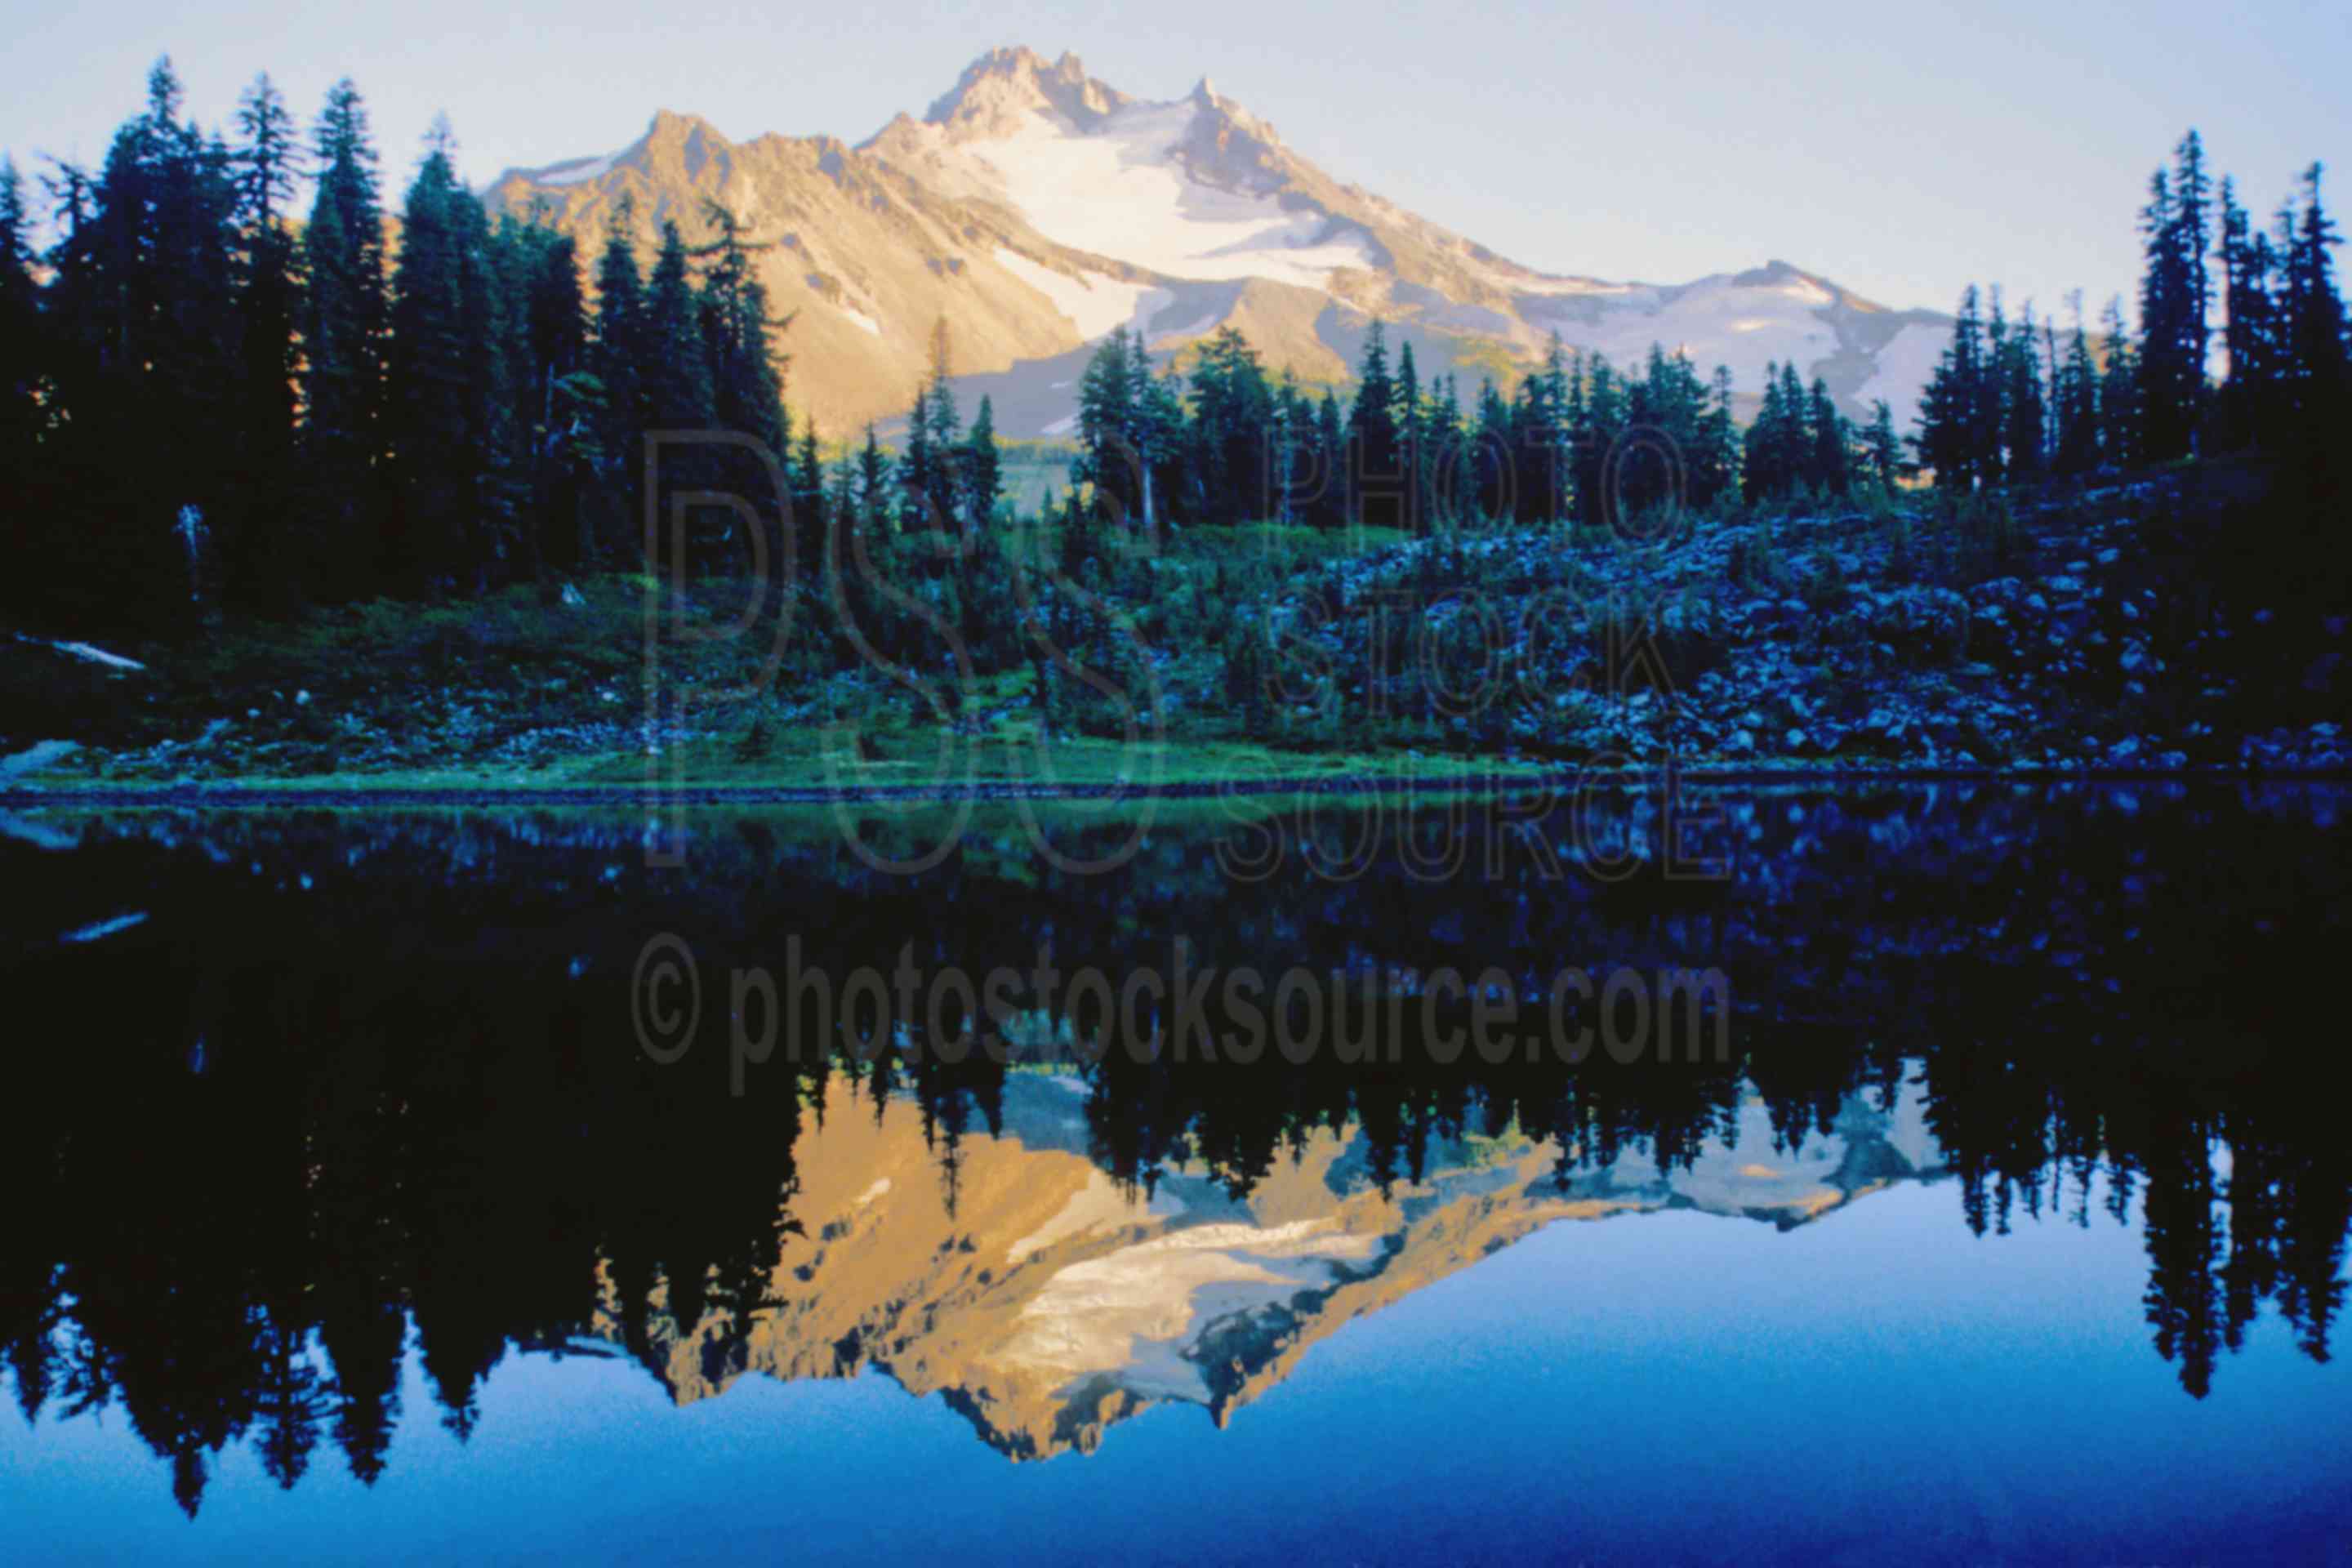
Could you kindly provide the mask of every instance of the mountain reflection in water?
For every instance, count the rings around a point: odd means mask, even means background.
[[[637,820],[623,813],[19,813],[2,837],[13,1127],[1,1145],[0,1336],[16,1403],[47,1422],[119,1412],[193,1516],[226,1452],[243,1446],[287,1489],[324,1460],[373,1483],[404,1419],[473,1432],[488,1380],[520,1354],[627,1357],[682,1404],[718,1394],[748,1372],[792,1381],[886,1372],[911,1394],[940,1394],[990,1446],[1016,1459],[1095,1448],[1120,1421],[1161,1402],[1202,1405],[1221,1426],[1335,1333],[1562,1220],[1638,1226],[1676,1209],[1792,1230],[1908,1183],[1942,1189],[1956,1238],[2037,1226],[2131,1228],[2145,1248],[2145,1341],[2202,1400],[2251,1333],[2284,1332],[2313,1364],[2328,1360],[2352,1219],[2352,1153],[2336,1112],[2340,1023],[2325,1016],[2346,951],[2347,877],[2333,788],[2144,785],[1722,792],[1708,842],[1731,863],[1727,879],[1549,878],[1528,858],[1432,883],[1388,850],[1343,880],[1291,865],[1243,887],[1219,868],[1214,817],[1168,822],[1116,873],[1055,872],[1010,823],[983,816],[941,865],[911,878],[873,870],[824,812],[696,812],[682,868],[648,868]],[[695,1048],[667,1068],[640,1050],[627,987],[648,935],[687,933],[709,974],[782,957],[794,936],[813,964],[1028,965],[1046,941],[1066,970],[1164,964],[1172,933],[1219,961],[1367,971],[1719,966],[1736,996],[1727,1058],[1439,1064],[1414,1040],[1392,1061],[992,1064],[888,1049],[872,1063],[773,1058],[728,1092],[725,987],[714,977]],[[1424,837],[1478,832],[1476,814],[1419,823]],[[412,1355],[435,1409],[403,1401]]]

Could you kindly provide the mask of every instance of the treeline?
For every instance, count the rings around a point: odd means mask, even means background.
[[[875,434],[830,460],[815,429],[787,416],[779,330],[739,219],[709,204],[698,245],[665,222],[647,271],[625,204],[591,258],[538,214],[492,216],[459,178],[447,129],[436,127],[395,214],[388,209],[363,102],[348,80],[334,87],[306,138],[265,75],[244,96],[227,137],[194,126],[166,60],[96,170],[55,163],[37,214],[14,165],[0,163],[0,517],[6,519],[0,602],[37,623],[170,632],[215,606],[262,615],[376,596],[437,597],[643,563],[648,511],[699,491],[742,499],[690,512],[689,563],[709,574],[791,560],[803,581],[856,612],[907,619],[909,586],[1010,662],[1024,634],[1001,610],[1020,585],[999,530],[1003,461],[985,398],[968,429],[955,403],[945,322],[895,454]],[[1073,582],[1117,524],[1358,524],[1411,531],[1493,524],[1603,526],[1786,500],[1884,493],[1913,467],[1884,403],[1857,428],[1821,379],[1771,364],[1743,428],[1731,376],[1657,347],[1632,369],[1559,342],[1513,387],[1423,372],[1375,319],[1349,389],[1307,389],[1228,327],[1163,365],[1126,329],[1103,340],[1080,382],[1070,502],[1045,521],[1086,521],[1061,564]],[[2249,447],[2295,458],[2326,494],[2352,379],[2317,166],[2263,233],[2223,180],[2216,193],[2193,132],[2151,184],[2137,338],[2114,302],[2097,338],[1969,289],[1909,445],[1939,483],[1966,489]],[[2206,374],[2218,310],[2228,376]],[[665,442],[648,475],[648,432],[691,433]]]
[[[1743,435],[1734,416],[1734,390],[1727,368],[1704,380],[1687,356],[1654,346],[1641,369],[1622,371],[1601,354],[1567,351],[1555,334],[1542,364],[1507,395],[1487,377],[1466,401],[1454,374],[1422,379],[1410,341],[1401,344],[1392,368],[1384,323],[1372,321],[1346,405],[1331,387],[1311,397],[1290,372],[1271,375],[1248,341],[1229,326],[1210,337],[1181,364],[1157,369],[1141,337],[1119,328],[1097,348],[1080,384],[1076,477],[1116,515],[1144,524],[1268,521],[1330,528],[1351,524],[1407,530],[1482,523],[1612,523],[1667,503],[1696,509],[1807,493],[1843,495],[1859,482],[1892,483],[1900,453],[1884,405],[1865,432],[1841,416],[1824,381],[1804,386],[1794,365],[1769,369],[1760,416]]]
[[[367,596],[473,593],[549,571],[635,561],[645,431],[735,432],[777,452],[787,445],[777,329],[743,234],[723,208],[709,208],[710,243],[693,247],[667,223],[649,276],[642,272],[623,210],[593,263],[595,308],[588,308],[575,241],[531,216],[493,218],[458,177],[446,126],[437,126],[393,221],[362,97],[348,80],[333,88],[306,142],[266,74],[243,95],[231,137],[205,133],[183,114],[181,85],[164,60],[150,74],[145,108],[119,129],[99,169],[58,162],[38,183],[50,204],[43,226],[14,163],[0,165],[0,480],[13,606],[47,618],[164,630],[214,601],[259,612]],[[679,482],[766,500],[754,453],[707,444],[674,460]],[[295,209],[306,176],[312,193],[307,216]]]
[[[2077,306],[2063,342],[2054,320],[2036,321],[2030,307],[2010,321],[1996,290],[1989,303],[1975,286],[1963,294],[1952,339],[1922,399],[1917,454],[1939,482],[1966,489],[2168,462],[2190,456],[2255,450],[2292,462],[2328,490],[2332,450],[2352,410],[2352,368],[2332,253],[2341,239],[2321,200],[2321,165],[2311,164],[2265,233],[2253,225],[2227,177],[2215,189],[2199,134],[2192,130],[2176,148],[2171,166],[2155,171],[2141,219],[2146,261],[2138,296],[2139,333],[2128,331],[2120,298],[2106,306],[2096,349]],[[2207,367],[2218,341],[2227,371],[2217,382]]]

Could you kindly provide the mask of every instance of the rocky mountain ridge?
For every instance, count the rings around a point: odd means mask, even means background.
[[[1326,384],[1346,380],[1373,318],[1414,347],[1423,373],[1510,380],[1538,358],[1550,334],[1628,364],[1656,344],[1688,352],[1704,374],[1727,364],[1742,396],[1759,395],[1767,362],[1795,360],[1858,413],[1880,397],[1906,423],[1948,325],[1934,312],[1889,310],[1783,260],[1666,287],[1528,268],[1318,168],[1288,148],[1272,124],[1219,93],[1206,77],[1180,100],[1142,100],[1090,76],[1074,54],[1051,62],[1024,47],[984,54],[920,119],[900,112],[864,142],[771,134],[736,143],[700,118],[663,110],[627,149],[503,174],[489,188],[493,206],[519,214],[536,209],[590,246],[625,196],[635,237],[648,249],[666,218],[700,238],[706,201],[727,205],[762,245],[761,276],[790,327],[791,400],[833,435],[902,412],[927,368],[933,325],[945,320],[968,395],[993,396],[1001,431],[1018,437],[1066,435],[1088,344],[1126,325],[1165,358],[1225,325],[1245,332],[1273,367]]]

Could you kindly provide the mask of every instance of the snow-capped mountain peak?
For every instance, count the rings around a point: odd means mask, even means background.
[[[1050,66],[1032,51],[1009,48],[982,57],[920,123],[896,121],[867,145],[877,155],[958,190],[1003,202],[1048,239],[1181,280],[1215,281],[1258,278],[1321,289],[1335,269],[1377,268],[1381,257],[1367,237],[1312,202],[1284,200],[1295,170],[1269,128],[1217,94],[1206,77],[1183,99],[1137,100],[1086,76],[1074,55]]]
[[[986,140],[1015,129],[1026,118],[1041,115],[1057,117],[1077,130],[1090,129],[1128,101],[1125,95],[1087,76],[1078,57],[1067,51],[1051,64],[1025,46],[993,49],[967,67],[954,89],[933,102],[923,120],[946,131],[950,141]]]
[[[509,172],[491,196],[518,213],[538,204],[586,244],[627,195],[642,243],[667,218],[702,238],[706,200],[723,202],[761,246],[761,274],[780,313],[792,314],[793,396],[833,432],[903,409],[924,369],[933,324],[947,320],[961,379],[993,395],[999,427],[1013,435],[1056,435],[1069,428],[1087,344],[1122,325],[1165,354],[1227,325],[1244,331],[1272,368],[1325,384],[1346,379],[1374,319],[1413,347],[1424,374],[1508,379],[1540,359],[1549,335],[1627,364],[1657,345],[1688,353],[1703,376],[1727,365],[1740,396],[1759,396],[1767,365],[1794,363],[1808,381],[1818,374],[1857,417],[1882,396],[1906,422],[1949,324],[1932,313],[1887,311],[1782,261],[1671,286],[1611,281],[1523,266],[1307,162],[1203,74],[1181,98],[1139,99],[1088,75],[1079,58],[1009,47],[980,56],[919,120],[903,111],[857,147],[826,136],[730,142],[703,121],[664,112],[641,141],[617,153]]]

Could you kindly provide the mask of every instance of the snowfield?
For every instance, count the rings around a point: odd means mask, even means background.
[[[1857,393],[1864,404],[1881,399],[1888,403],[1896,430],[1908,431],[1915,426],[1919,399],[1951,338],[1951,328],[1942,324],[1928,325],[1914,323],[1905,325],[1875,356],[1874,373]]]
[[[1710,378],[1718,365],[1730,367],[1738,394],[1760,396],[1767,365],[1795,361],[1809,382],[1813,364],[1837,352],[1837,331],[1820,312],[1834,297],[1802,278],[1768,284],[1740,284],[1718,275],[1678,290],[1650,289],[1615,299],[1592,321],[1589,308],[1552,308],[1540,299],[1523,299],[1523,314],[1537,326],[1557,325],[1567,342],[1600,351],[1620,368],[1643,363],[1653,343],[1686,353],[1700,375]]]
[[[999,264],[1047,298],[1057,310],[1075,324],[1082,340],[1091,341],[1158,310],[1174,300],[1169,290],[1150,285],[1126,282],[1097,274],[1077,279],[1045,267],[1002,247],[993,253]]]
[[[1057,115],[1035,114],[1012,136],[971,143],[965,150],[1038,232],[1059,243],[1178,278],[1218,281],[1261,278],[1320,289],[1335,268],[1371,268],[1374,253],[1360,236],[1325,237],[1326,222],[1318,214],[1286,212],[1276,199],[1228,192],[1193,179],[1173,155],[1198,114],[1213,112],[1190,101],[1126,105],[1088,133]]]

